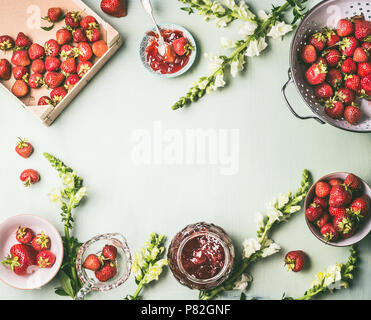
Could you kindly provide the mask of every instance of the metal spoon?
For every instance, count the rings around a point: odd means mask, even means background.
[[[163,37],[162,38],[161,32],[155,19],[153,15],[153,9],[150,0],[141,0],[141,2],[145,10],[150,16],[154,24],[156,29],[159,36],[159,38],[158,53],[162,56],[164,56],[166,48],[166,44]]]

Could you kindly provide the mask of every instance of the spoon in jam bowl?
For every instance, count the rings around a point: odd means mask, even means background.
[[[159,36],[158,45],[158,53],[162,56],[164,56],[165,55],[167,50],[172,50],[171,45],[165,42],[160,30],[160,29],[155,19],[153,13],[153,9],[150,0],[141,0],[143,6],[145,10],[150,16],[155,26],[157,32]]]

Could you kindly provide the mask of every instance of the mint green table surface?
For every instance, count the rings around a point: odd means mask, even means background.
[[[88,0],[88,4],[119,30],[124,39],[124,46],[79,95],[51,127],[45,127],[24,110],[4,91],[0,90],[0,178],[0,220],[21,213],[38,214],[48,219],[62,230],[58,208],[46,197],[49,191],[61,184],[56,173],[42,156],[45,151],[54,154],[70,165],[82,176],[89,187],[89,199],[77,209],[75,233],[82,242],[96,235],[107,232],[121,232],[126,236],[132,252],[141,247],[151,232],[164,233],[170,239],[187,224],[204,220],[224,227],[234,240],[236,248],[240,251],[243,239],[255,236],[255,213],[264,209],[271,198],[282,192],[295,191],[299,184],[302,168],[309,168],[315,180],[330,172],[341,171],[355,172],[371,184],[370,159],[371,135],[350,133],[312,121],[301,121],[293,117],[284,104],[280,90],[287,78],[289,46],[293,34],[280,41],[271,40],[269,48],[261,57],[249,59],[244,73],[231,80],[226,88],[210,95],[186,109],[172,112],[171,106],[199,76],[208,75],[207,62],[202,56],[206,52],[222,53],[219,44],[221,36],[237,37],[238,21],[226,29],[217,29],[213,22],[206,23],[199,15],[189,16],[179,9],[182,5],[176,0],[153,0],[158,22],[175,22],[187,28],[196,37],[200,57],[191,70],[181,77],[169,80],[153,76],[141,65],[138,55],[138,46],[144,32],[153,25],[138,1],[129,1],[129,13],[126,18],[118,19],[105,16],[100,10],[98,1]],[[286,223],[281,225],[271,236],[282,248],[281,252],[251,267],[249,271],[255,279],[247,295],[279,300],[284,292],[292,296],[299,296],[308,288],[315,274],[331,264],[346,261],[348,249],[330,247],[315,239],[305,224],[303,211]],[[134,145],[131,139],[133,132],[138,129],[152,130],[153,122],[159,120],[164,128],[181,130],[198,128],[239,129],[239,172],[234,175],[222,175],[216,165],[157,165],[139,166],[132,162],[131,154]],[[325,297],[329,299],[371,299],[371,240],[369,236],[360,243],[361,264],[352,288]],[[144,293],[145,299],[196,299],[198,293],[180,285],[168,270],[157,283]],[[0,282],[0,299],[57,299],[53,289],[58,285],[55,280],[39,290],[27,291],[16,290]],[[283,265],[284,253],[294,249],[303,249],[310,257],[310,267],[298,274],[287,272]],[[127,283],[109,293],[92,293],[88,299],[119,299],[136,290],[132,276]],[[34,144],[36,150],[28,161],[18,156],[13,151],[17,136],[26,137]],[[29,189],[24,188],[19,180],[20,171],[30,166],[40,171],[43,180]],[[297,111],[303,114],[311,114],[292,85],[288,93]],[[271,1],[250,1],[255,9],[269,9]],[[309,1],[308,5],[312,6],[319,1]]]

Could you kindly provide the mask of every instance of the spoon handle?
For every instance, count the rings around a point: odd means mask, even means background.
[[[162,39],[162,36],[160,30],[156,21],[153,15],[153,9],[150,0],[141,0],[142,5],[145,10],[150,16],[156,28],[158,35],[159,33],[159,38]]]

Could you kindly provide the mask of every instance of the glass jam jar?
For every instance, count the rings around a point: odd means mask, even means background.
[[[180,283],[193,289],[202,290],[206,290],[214,288],[220,285],[229,275],[232,270],[235,256],[234,248],[231,239],[223,229],[215,225],[202,222],[188,225],[173,238],[168,251],[169,265],[174,276]]]

